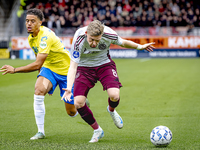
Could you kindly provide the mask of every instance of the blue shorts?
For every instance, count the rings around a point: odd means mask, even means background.
[[[66,88],[67,86],[67,76],[63,75],[60,75],[54,72],[47,68],[43,67],[42,67],[38,76],[36,77],[42,76],[46,78],[51,82],[53,86],[51,90],[47,93],[49,94],[53,94],[54,91],[57,86],[58,85],[59,85],[60,91],[60,96],[62,97],[65,91],[63,90],[62,89],[62,88]],[[65,102],[70,104],[74,104],[74,97],[73,95],[74,87],[72,87],[72,94],[71,98],[72,100],[71,102],[67,101],[64,99]]]

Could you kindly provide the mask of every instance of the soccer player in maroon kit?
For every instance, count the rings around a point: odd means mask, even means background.
[[[145,49],[150,52],[153,51],[153,43],[149,43],[142,45],[136,43],[129,40],[122,39],[115,31],[108,27],[103,25],[100,21],[96,20],[91,22],[88,26],[78,29],[75,34],[73,40],[71,48],[71,59],[70,66],[67,78],[67,87],[63,96],[62,99],[66,99],[71,102],[71,90],[74,82],[74,104],[82,118],[86,122],[94,129],[94,133],[89,143],[99,142],[97,141],[104,136],[104,132],[95,119],[92,112],[85,103],[89,90],[94,87],[95,83],[99,80],[103,86],[103,90],[106,90],[108,95],[108,104],[107,110],[110,114],[116,126],[120,129],[123,127],[123,123],[122,119],[115,109],[118,105],[120,100],[120,87],[122,87],[117,74],[117,70],[114,61],[110,58],[109,51],[110,44],[114,44],[118,45],[122,47],[136,49],[141,50]]]

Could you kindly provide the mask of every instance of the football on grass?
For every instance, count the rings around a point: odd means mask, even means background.
[[[159,126],[155,127],[151,132],[150,137],[151,142],[156,146],[161,147],[165,147],[170,144],[170,143],[172,140],[172,133],[168,127],[164,126]]]

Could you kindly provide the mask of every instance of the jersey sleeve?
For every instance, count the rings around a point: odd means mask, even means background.
[[[53,43],[52,36],[48,35],[43,35],[45,36],[41,36],[41,38],[39,42],[39,53],[44,53],[49,54],[51,47]]]
[[[110,40],[111,38],[111,43],[117,45],[121,46],[122,44],[122,39],[114,30],[109,27],[106,26],[106,30],[104,30],[108,33],[106,33],[107,35],[105,36],[109,37]]]
[[[80,34],[79,30],[78,29],[75,34],[73,39],[70,54],[71,52],[71,60],[72,60],[77,63],[79,63],[81,54],[81,48],[80,50],[79,45],[81,41],[82,40],[83,40],[82,36],[78,34]]]
[[[111,44],[115,44],[121,46],[122,44],[122,38],[121,37],[117,35],[118,36],[117,40],[116,40]]]

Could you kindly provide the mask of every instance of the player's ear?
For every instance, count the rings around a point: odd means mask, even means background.
[[[87,36],[87,31],[85,33]]]

